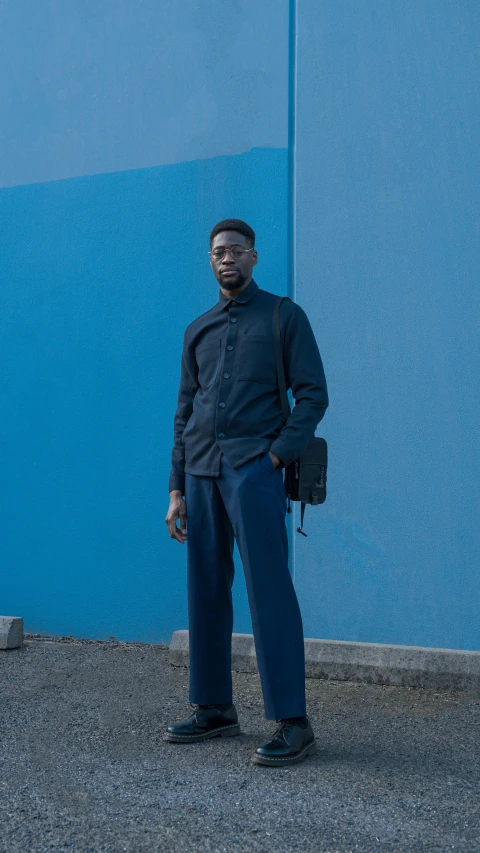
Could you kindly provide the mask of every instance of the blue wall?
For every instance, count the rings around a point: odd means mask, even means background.
[[[68,0],[4,0],[0,10],[0,188],[0,270],[3,304],[0,326],[2,365],[0,404],[1,461],[0,612],[24,614],[27,630],[101,637],[113,634],[125,639],[168,640],[173,630],[186,625],[185,548],[169,539],[164,521],[168,506],[168,479],[184,326],[218,300],[218,286],[208,265],[208,235],[214,222],[231,215],[251,220],[259,236],[258,283],[281,294],[287,290],[288,0],[242,0],[242,4],[118,0],[114,3]],[[236,551],[236,630],[251,631],[240,561]]]
[[[114,0],[21,0],[2,0],[0,7],[0,187],[144,167],[244,152],[254,147],[287,147],[288,25],[288,0],[244,0],[226,3],[219,0]]]
[[[312,317],[325,360],[332,404],[319,431],[330,440],[329,497],[307,539],[296,543],[295,572],[308,634],[338,639],[480,649],[479,403],[479,178],[480,98],[478,48],[480,7],[474,2],[337,2],[299,3],[296,127],[296,298]]]
[[[255,149],[247,154],[155,168],[20,187],[0,192],[3,305],[0,324],[1,394],[0,400],[1,446],[1,612],[24,614],[28,630],[102,637],[114,634],[124,639],[168,640],[173,630],[186,624],[185,547],[169,539],[164,519],[168,508],[168,479],[184,326],[218,300],[218,285],[208,265],[208,234],[212,224],[232,212],[258,225],[259,282],[281,293],[286,292],[287,151]],[[251,631],[243,580],[238,584],[236,630]]]
[[[0,612],[25,615],[27,630],[165,641],[174,629],[186,626],[185,549],[168,538],[164,522],[183,329],[218,299],[218,288],[207,263],[207,236],[213,222],[230,214],[250,220],[259,234],[258,284],[277,293],[290,292],[310,316],[324,359],[332,404],[318,431],[330,444],[329,497],[324,507],[306,510],[307,539],[293,533],[291,559],[307,636],[480,649],[478,392],[479,140],[478,4],[423,0],[405,3],[253,0],[240,3],[98,2],[67,0],[5,0],[0,9],[0,224],[2,308],[1,318],[0,441],[1,463]],[[251,630],[243,582],[236,591],[236,630]],[[294,279],[288,285],[288,252]]]

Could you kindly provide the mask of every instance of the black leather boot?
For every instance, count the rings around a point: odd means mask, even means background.
[[[168,726],[163,740],[173,743],[193,743],[216,737],[229,737],[239,735],[240,731],[236,709],[233,704],[228,710],[220,710],[214,706],[199,706],[195,707],[194,713],[186,720]]]
[[[308,756],[313,755],[317,750],[315,737],[309,721],[305,718],[306,725],[301,725],[297,718],[280,720],[281,725],[274,734],[271,740],[257,749],[252,759],[254,764],[269,766],[286,766],[298,763]]]

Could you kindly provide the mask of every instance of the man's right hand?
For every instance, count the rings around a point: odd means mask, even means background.
[[[180,490],[172,490],[170,493],[170,503],[165,521],[167,525],[170,537],[184,544],[187,538],[186,519],[187,518],[186,505]],[[177,520],[180,520],[180,528],[177,527]]]

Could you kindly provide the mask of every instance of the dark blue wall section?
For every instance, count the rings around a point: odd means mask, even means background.
[[[25,615],[27,630],[81,636],[167,641],[174,629],[186,626],[185,547],[169,539],[164,521],[168,505],[168,478],[184,326],[217,301],[219,289],[208,265],[208,234],[215,221],[231,215],[249,220],[258,233],[259,262],[257,280],[262,288],[286,294],[287,214],[287,150],[255,149],[247,154],[0,190],[0,221],[2,310],[0,336],[1,369],[0,388],[1,462],[0,612]],[[236,630],[251,631],[244,589],[238,585]]]
[[[295,572],[305,617],[306,634],[337,639],[480,649],[480,558],[479,349],[480,187],[479,177],[480,91],[478,48],[480,6],[473,2],[339,2],[298,3],[298,46],[296,126],[296,298],[311,316],[324,356],[332,404],[319,431],[330,439],[329,497],[307,539],[297,542]]]

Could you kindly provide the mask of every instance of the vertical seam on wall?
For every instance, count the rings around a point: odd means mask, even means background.
[[[288,34],[289,38],[288,65],[288,202],[288,255],[287,294],[294,302],[296,298],[296,106],[297,84],[297,0],[289,0]],[[294,538],[296,526],[296,505],[292,503],[292,513],[290,517],[290,539],[291,545],[289,552],[290,571],[294,584],[296,577],[296,562],[295,557],[296,551]]]
[[[296,295],[296,105],[297,83],[297,0],[289,0],[289,54],[288,85],[288,226],[289,253],[288,258],[288,294],[294,302]]]

